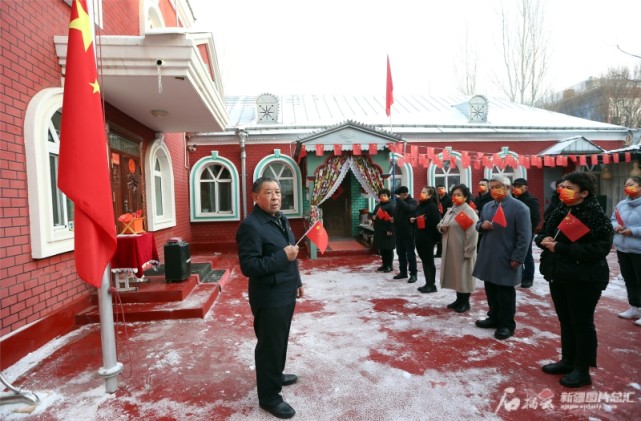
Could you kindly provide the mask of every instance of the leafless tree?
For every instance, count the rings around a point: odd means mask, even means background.
[[[629,68],[624,67],[616,69],[610,69],[607,74],[603,77],[603,95],[607,100],[607,110],[608,122],[619,125],[631,128],[641,128],[641,62],[631,72]]]
[[[477,94],[477,81],[478,65],[479,59],[477,46],[472,43],[469,32],[469,28],[466,28],[464,37],[460,47],[460,51],[456,58],[455,65],[455,74],[457,86],[457,91],[463,95],[469,96]]]
[[[515,0],[507,3],[512,7],[516,7],[516,10],[508,10],[504,4],[499,13],[499,17],[501,25],[501,51],[503,63],[503,71],[496,75],[496,84],[511,101],[531,105],[546,94],[546,72],[548,63],[548,40],[546,36],[543,5],[540,0]]]

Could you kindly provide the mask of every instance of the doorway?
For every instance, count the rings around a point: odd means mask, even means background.
[[[351,171],[344,179],[333,195],[320,205],[323,212],[323,224],[330,238],[343,237],[352,237],[351,194],[352,178]]]
[[[111,180],[113,195],[114,212],[116,219],[121,215],[125,213],[132,213],[138,211],[144,215],[145,206],[144,199],[144,182],[141,161],[140,144],[129,140],[113,133],[110,133],[111,161]]]

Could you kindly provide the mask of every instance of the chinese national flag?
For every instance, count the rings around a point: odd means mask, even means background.
[[[335,156],[339,156],[342,155],[342,146],[339,144],[335,144],[333,148],[333,152]]]
[[[376,215],[377,215],[378,218],[382,220],[389,221],[391,220],[391,216],[385,211],[381,208],[379,206],[379,208]]]
[[[87,14],[86,0],[73,0],[69,28],[66,70],[64,87],[59,156],[58,186],[74,204],[74,232],[76,269],[79,277],[95,287],[100,287],[103,274],[116,249],[116,235],[107,152],[107,144],[100,91],[98,81],[92,34],[93,18]]]
[[[389,116],[391,115],[391,107],[394,102],[393,95],[393,83],[392,79],[390,63],[389,56],[387,56],[387,68],[386,91],[386,115]]]
[[[455,220],[461,227],[464,231],[468,229],[474,223],[472,219],[463,212],[459,212],[459,214],[454,218]]]
[[[322,222],[319,219],[308,232],[307,236],[318,248],[321,254],[325,254],[324,253],[328,245],[328,235],[326,231],[323,226]]]
[[[567,237],[570,241],[575,242],[591,230],[580,221],[580,220],[570,213],[568,214],[559,224],[557,228]]]
[[[315,146],[315,150],[316,156],[323,156],[324,154],[324,145],[322,144],[316,144]]]
[[[358,156],[362,155],[361,154],[361,145],[359,144],[354,144],[353,147],[353,155]]]
[[[474,210],[478,209],[477,208],[476,204],[472,201],[470,201],[469,206]]]
[[[497,224],[503,227],[507,227],[507,223],[503,208],[501,204],[499,204],[498,208],[492,220],[492,222]]]
[[[620,227],[625,227],[625,225],[618,209],[619,208],[615,208],[615,217]]]

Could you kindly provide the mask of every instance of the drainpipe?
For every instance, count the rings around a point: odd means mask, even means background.
[[[235,133],[239,138],[240,147],[241,169],[241,192],[242,202],[241,204],[243,212],[243,219],[247,218],[247,188],[246,165],[246,140],[248,136],[248,132],[242,127],[236,129]]]

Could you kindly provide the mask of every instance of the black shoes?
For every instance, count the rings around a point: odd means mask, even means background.
[[[578,368],[573,368],[575,369],[560,379],[560,384],[566,387],[573,388],[578,388],[583,386],[592,384],[591,377],[587,368],[582,369]]]
[[[470,310],[470,306],[469,302],[463,302],[458,305],[458,306],[454,308],[454,311],[458,313],[463,313],[466,311]]]
[[[383,265],[379,267],[375,270],[378,272],[383,272],[385,270],[386,266]]]
[[[393,270],[392,267],[388,267],[390,266],[383,268],[382,272],[387,273],[391,272]]]
[[[447,305],[447,308],[454,309],[458,307],[460,303],[460,298],[457,294],[457,299],[453,302]]]
[[[566,361],[562,360],[561,361],[544,365],[541,368],[544,373],[551,374],[567,374],[572,372],[574,368],[572,364]]]
[[[278,418],[285,419],[291,418],[295,415],[295,411],[290,405],[283,401],[277,405],[273,407],[268,407],[262,404],[258,404],[261,408],[269,412],[273,415]]]
[[[437,292],[437,289],[435,285],[429,285],[427,284],[422,287],[417,288],[418,291],[422,293],[433,293]]]
[[[292,374],[283,374],[282,385],[282,386],[286,386],[291,385],[297,382],[298,379],[296,375]]]
[[[531,279],[523,279],[521,283],[521,287],[524,288],[529,288],[533,286],[533,280]]]
[[[475,323],[476,326],[480,328],[496,328],[498,327],[498,323],[492,319],[488,318],[481,320],[477,320]]]
[[[509,329],[505,327],[501,327],[495,330],[494,336],[496,339],[503,340],[507,339],[512,336],[513,336],[514,332],[514,331]]]
[[[400,273],[396,275],[392,278],[395,279],[403,279],[408,278],[407,274]]]
[[[441,253],[438,253],[434,255],[434,258],[440,258],[442,257]]]
[[[417,277],[415,275],[411,275],[408,280],[408,283],[415,283],[417,281]]]

